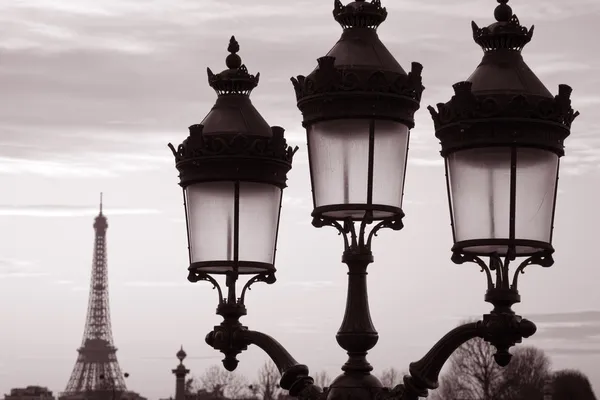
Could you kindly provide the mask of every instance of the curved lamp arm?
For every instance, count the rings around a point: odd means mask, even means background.
[[[248,345],[255,345],[262,349],[274,362],[281,374],[280,387],[289,391],[290,395],[304,400],[319,400],[322,396],[323,390],[314,384],[314,379],[309,376],[309,368],[305,365],[299,364],[279,342],[270,336],[260,332],[249,330],[239,322],[240,316],[244,315],[246,311],[243,304],[233,304],[221,303],[217,312],[224,317],[223,322],[206,335],[206,343],[215,349],[223,353],[225,357],[222,361],[225,368],[230,371],[235,370],[238,364],[237,355],[247,349]]]
[[[482,321],[467,323],[455,328],[441,338],[421,360],[410,364],[409,370],[410,374],[404,377],[404,383],[384,393],[382,398],[400,400],[416,400],[420,397],[427,397],[428,390],[435,389],[439,386],[438,380],[441,369],[454,352],[467,341],[478,337],[495,346],[497,351],[494,355],[496,363],[504,367],[510,362],[511,356],[508,349],[536,332],[536,328],[534,323],[506,310],[497,310],[485,315]]]
[[[309,368],[305,365],[299,364],[281,344],[269,335],[257,331],[247,330],[242,330],[241,334],[243,341],[249,344],[253,344],[260,348],[268,355],[278,368],[281,374],[280,387],[289,391],[290,395],[296,397],[303,399],[318,399],[322,393],[322,389],[314,384],[314,379],[309,376]]]
[[[436,389],[439,385],[438,380],[441,369],[454,352],[467,341],[479,337],[483,337],[483,323],[480,321],[462,325],[455,328],[442,337],[423,358],[416,362],[411,363],[409,369],[410,375],[404,376],[404,394],[403,399],[416,399],[427,396],[428,389]]]

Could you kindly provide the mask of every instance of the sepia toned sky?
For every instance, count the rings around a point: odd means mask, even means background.
[[[181,194],[168,142],[179,144],[187,135],[187,126],[202,121],[217,97],[207,83],[206,68],[221,72],[230,35],[235,35],[241,47],[240,55],[251,73],[261,72],[261,82],[251,98],[269,124],[284,126],[289,143],[300,146],[285,194],[278,248],[278,282],[274,285],[257,285],[248,293],[246,326],[275,336],[301,362],[335,376],[346,357],[335,341],[345,302],[345,267],[340,261],[343,243],[334,230],[312,228],[307,152],[290,77],[310,72],[338,39],[342,30],[332,17],[333,0],[20,0],[0,2],[0,395],[15,387],[38,384],[60,393],[65,387],[80,345],[85,319],[92,257],[93,223],[101,190],[109,223],[108,248],[112,325],[120,366],[130,374],[127,385],[152,400],[174,394],[175,353],[182,344],[190,357],[185,364],[197,375],[222,357],[204,343],[204,337],[221,319],[215,315],[217,296],[207,283],[188,284],[185,225]],[[470,23],[473,18],[481,27],[493,22],[494,0],[383,0],[390,15],[379,31],[383,42],[406,70],[412,61],[422,62],[426,89],[411,139],[405,195],[405,230],[381,233],[374,242],[375,261],[369,275],[372,317],[381,339],[368,358],[378,371],[391,366],[403,371],[460,321],[489,311],[491,306],[483,301],[486,279],[475,265],[454,265],[450,260],[451,235],[442,162],[426,105],[449,100],[453,83],[466,79],[479,63],[483,52],[472,40]],[[600,2],[596,0],[514,0],[510,3],[524,25],[536,25],[533,41],[523,50],[526,62],[554,94],[561,82],[573,86],[573,106],[582,113],[574,124],[562,165],[555,225],[555,264],[550,270],[532,266],[520,280],[522,302],[514,309],[538,324],[539,332],[525,343],[544,348],[556,368],[577,368],[588,374],[596,391],[600,393],[600,272],[597,261],[600,191],[600,126],[595,118],[600,104],[600,60],[595,39],[599,34]],[[253,347],[240,356],[239,371],[251,378],[266,356]]]

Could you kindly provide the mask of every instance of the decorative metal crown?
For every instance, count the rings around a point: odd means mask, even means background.
[[[260,73],[257,73],[256,76],[250,74],[237,53],[240,49],[239,45],[234,36],[232,36],[229,43],[228,50],[231,54],[227,55],[226,62],[227,70],[217,74],[213,73],[210,68],[207,68],[208,78],[209,85],[216,91],[218,95],[237,94],[249,95],[252,90],[258,85]]]
[[[169,146],[175,158],[176,167],[180,172],[180,185],[184,186],[196,182],[222,180],[245,180],[257,182],[268,182],[285,188],[287,173],[291,168],[294,155],[298,148],[289,146],[284,136],[284,128],[272,126],[272,136],[262,136],[242,134],[210,135],[203,135],[203,125],[196,124],[189,127],[190,136],[176,148],[169,142]]]
[[[472,82],[465,81],[452,85],[456,93],[448,103],[437,103],[437,110],[430,106],[428,107],[434,122],[437,137],[441,140],[443,155],[462,147],[467,143],[471,145],[484,144],[509,145],[516,140],[532,145],[553,149],[557,154],[562,155],[564,150],[564,140],[570,133],[571,124],[580,113],[572,109],[570,97],[573,89],[567,85],[559,85],[559,92],[553,99],[533,95],[495,94],[476,96],[472,91]],[[494,134],[490,136],[490,130],[477,128],[484,123],[492,124]],[[505,126],[498,122],[513,122],[513,125]],[[538,125],[537,130],[532,124]]]
[[[485,52],[504,49],[521,51],[526,44],[529,43],[533,36],[534,26],[529,29],[521,25],[517,16],[513,14],[511,7],[507,5],[508,0],[497,0],[500,5],[496,7],[494,14],[497,22],[487,27],[481,28],[474,22],[472,22],[473,36],[475,42],[481,46]]]
[[[381,0],[373,0],[369,3],[364,0],[357,0],[345,6],[341,2],[340,0],[335,0],[333,14],[335,19],[344,29],[349,28],[356,27],[371,28],[376,29],[380,24],[384,22],[387,17],[387,12],[386,8],[381,6]]]
[[[306,77],[301,75],[291,79],[294,87],[299,108],[303,115],[303,125],[307,126],[316,121],[337,118],[380,118],[390,118],[404,123],[410,128],[414,127],[414,114],[419,108],[423,90],[421,73],[423,68],[421,64],[413,62],[411,66],[411,70],[408,74],[381,70],[371,70],[362,68],[336,67],[334,57],[326,56],[318,59],[318,68]]]
[[[271,137],[240,134],[222,135],[203,135],[203,125],[199,124],[189,126],[190,138],[195,140],[191,144],[189,140],[185,141],[175,150],[174,146],[170,146],[176,159],[176,163],[184,162],[194,158],[203,157],[234,156],[242,155],[250,157],[267,158],[272,159],[286,163],[291,163],[294,155],[297,150],[297,146],[293,148],[287,144],[284,134],[284,129],[280,127],[271,127],[273,134]]]

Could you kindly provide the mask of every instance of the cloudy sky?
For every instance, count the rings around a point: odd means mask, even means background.
[[[109,217],[108,248],[113,329],[121,368],[130,373],[127,386],[152,399],[174,394],[175,353],[182,343],[190,357],[186,365],[196,374],[220,360],[219,354],[204,344],[204,335],[221,319],[215,315],[216,295],[207,284],[188,284],[185,227],[180,189],[168,142],[179,143],[187,136],[187,126],[201,121],[217,97],[207,84],[206,67],[222,71],[229,37],[234,34],[240,43],[242,59],[252,73],[261,72],[261,82],[251,98],[268,123],[285,127],[291,144],[300,146],[285,197],[278,250],[278,283],[256,287],[248,296],[247,326],[274,335],[302,362],[335,375],[346,357],[335,341],[345,302],[345,270],[340,261],[342,243],[334,231],[310,226],[310,192],[305,141],[289,77],[309,73],[338,39],[341,29],[331,17],[332,0],[21,0],[0,2],[0,298],[0,394],[28,384],[40,384],[58,392],[64,389],[75,361],[85,320],[93,243],[93,222],[100,190],[105,193],[105,214]],[[562,170],[555,228],[556,265],[551,269],[531,268],[521,279],[522,302],[516,311],[538,323],[539,333],[527,342],[548,351],[555,368],[579,368],[590,376],[596,391],[600,391],[600,274],[595,256],[600,218],[600,127],[593,121],[600,103],[600,57],[590,44],[599,33],[600,2],[596,0],[514,0],[512,6],[524,25],[536,24],[534,40],[524,51],[525,60],[554,94],[561,82],[574,87],[573,102],[583,115],[575,121]],[[404,370],[461,320],[490,311],[484,300],[485,278],[474,265],[455,266],[450,260],[451,236],[442,167],[430,117],[423,106],[412,136],[405,194],[406,228],[400,232],[382,232],[374,244],[376,262],[370,270],[371,306],[380,341],[369,357],[378,371],[391,366]],[[413,60],[424,64],[424,106],[450,99],[452,83],[466,79],[481,60],[481,50],[472,42],[470,22],[474,18],[481,26],[492,22],[494,0],[386,0],[389,16],[380,30],[381,39],[406,69]],[[255,348],[242,354],[239,370],[250,377],[266,357]]]

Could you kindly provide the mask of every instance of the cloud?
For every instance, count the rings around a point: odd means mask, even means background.
[[[0,216],[36,217],[86,217],[98,215],[98,209],[89,207],[79,206],[57,205],[0,205]],[[108,208],[104,208],[104,214],[108,216],[117,215],[141,215],[158,214],[161,212],[155,209],[133,208]]]
[[[289,141],[305,142],[289,76],[309,73],[316,65],[316,60],[334,45],[341,31],[331,16],[332,3],[315,0],[300,0],[292,3],[274,0],[260,0],[250,3],[228,0],[151,0],[141,6],[139,0],[24,0],[0,3],[0,47],[2,51],[0,82],[4,97],[12,99],[0,108],[0,173],[79,178],[111,178],[124,174],[163,168],[174,161],[164,145],[168,142],[178,143],[187,136],[186,126],[200,121],[214,103],[216,96],[207,84],[203,69],[208,66],[217,71],[224,67],[228,38],[234,33],[241,45],[240,55],[252,73],[261,71],[261,83],[252,96],[253,102],[269,123],[286,127]],[[380,31],[383,41],[406,69],[413,58],[423,63],[426,90],[423,105],[445,100],[437,97],[436,88],[441,87],[450,95],[452,83],[464,79],[479,63],[480,51],[472,42],[468,22],[472,17],[482,24],[493,19],[493,6],[476,0],[462,0],[453,4],[440,0],[397,0],[385,5],[389,11],[388,20]],[[573,87],[586,87],[586,93],[579,104],[576,91],[573,104],[581,107],[597,105],[600,85],[595,74],[597,62],[585,46],[570,46],[592,28],[596,21],[589,17],[600,5],[596,0],[574,0],[567,5],[557,0],[551,0],[538,4],[519,4],[514,10],[527,21],[584,18],[565,22],[561,27],[565,34],[557,38],[549,31],[547,41],[539,40],[527,58],[533,69],[551,80],[568,75]],[[417,167],[439,166],[443,161],[418,154],[408,162]],[[586,173],[594,171],[589,157],[583,166],[567,166],[567,173]],[[433,137],[422,148],[437,151]],[[306,164],[306,157],[298,157],[294,165]],[[423,106],[417,118],[426,118],[427,113]],[[141,160],[138,154],[150,154],[149,159]],[[427,132],[432,136],[430,120]]]
[[[7,258],[0,258],[0,279],[16,278],[14,279],[23,278],[37,278],[51,275],[46,272],[38,270],[36,268],[38,264],[28,260],[23,260]]]
[[[555,313],[531,314],[526,317],[531,320],[542,323],[569,323],[576,322],[574,323],[587,322],[596,322],[600,323],[600,311],[585,310],[587,311],[579,311]]]
[[[570,356],[575,355],[579,357],[582,356],[596,356],[600,355],[600,348],[544,348],[544,351],[554,356],[557,355],[561,355]]]
[[[29,156],[17,157],[0,156],[0,174],[18,175],[23,174],[37,175],[56,178],[105,178],[119,176],[121,173],[151,171],[173,163],[172,158],[167,155],[161,156],[138,154],[107,153],[99,154],[88,153],[83,155],[64,156],[51,159],[36,159],[33,155]]]
[[[156,288],[185,287],[191,285],[191,283],[182,281],[181,282],[159,281],[131,281],[124,283],[124,286],[130,287],[147,288]]]
[[[528,315],[527,318],[537,324],[538,330],[534,338],[548,341],[577,344],[579,349],[592,345],[596,345],[600,347],[600,311],[576,311],[578,312],[541,314],[535,315]]]
[[[277,326],[283,330],[289,333],[298,334],[312,334],[317,333],[320,331],[317,326],[311,323],[304,321],[301,317],[293,319],[281,321],[277,323]]]
[[[175,358],[172,354],[167,356],[153,356],[131,357],[128,358],[135,358],[143,360],[172,360]],[[215,354],[217,355],[197,356],[186,356],[185,360],[202,360],[221,359],[222,357],[221,355]]]
[[[284,193],[283,200],[283,204],[287,207],[292,207],[306,209],[312,208],[312,202],[310,199],[303,197],[298,197],[290,195],[285,192]]]
[[[9,278],[34,278],[45,277],[50,275],[49,273],[41,272],[14,272],[12,273],[0,273],[0,279]]]
[[[408,164],[417,167],[443,167],[444,163],[444,161],[442,157],[438,159],[431,159],[425,158],[411,157],[409,154],[408,163]]]
[[[304,290],[317,290],[332,287],[339,286],[341,284],[330,281],[293,281],[291,282],[282,282],[282,286],[291,286],[300,288]]]
[[[52,282],[53,284],[60,285],[72,285],[76,282],[69,280],[54,280],[56,281]]]
[[[400,0],[387,5],[388,10],[409,12],[410,13],[423,13],[461,18],[487,19],[481,22],[480,26],[486,23],[492,23],[493,8],[488,3],[475,0],[466,0],[450,2],[439,0],[429,0],[425,2],[417,0]],[[546,20],[551,21],[568,19],[584,14],[593,10],[600,10],[600,6],[596,0],[571,0],[568,4],[558,0],[544,1],[543,5],[537,3],[533,4],[521,3],[513,6],[513,11],[520,17],[527,20],[523,22]],[[468,13],[464,12],[468,9]]]

